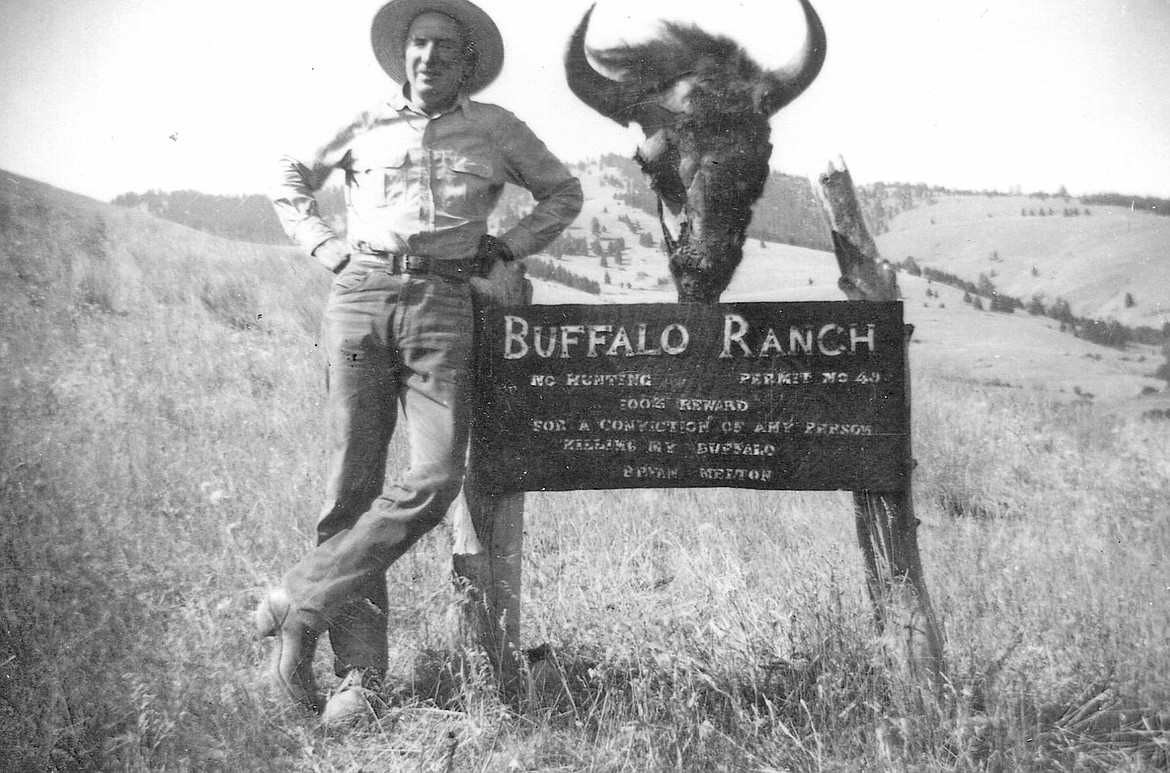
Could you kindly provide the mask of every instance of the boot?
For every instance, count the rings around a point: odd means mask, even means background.
[[[306,622],[303,617],[294,607],[286,591],[282,588],[275,588],[260,603],[255,614],[258,634],[262,637],[275,637],[275,643],[268,669],[268,677],[295,703],[315,713],[320,713],[321,702],[312,668],[312,661],[320,629]]]
[[[380,712],[384,710],[386,705],[381,693],[384,675],[382,669],[372,668],[350,668],[335,693],[331,696],[325,706],[321,719],[323,724],[333,727],[355,725],[365,721],[375,720]]]

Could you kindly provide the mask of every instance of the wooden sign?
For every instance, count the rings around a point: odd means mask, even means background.
[[[501,491],[569,490],[668,487],[734,487],[799,490],[899,491],[907,488],[910,462],[904,330],[901,303],[811,302],[799,303],[584,305],[497,307],[480,319],[475,436],[483,449],[484,477]]]

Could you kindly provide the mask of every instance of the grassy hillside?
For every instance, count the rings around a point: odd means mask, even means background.
[[[395,709],[378,727],[332,736],[270,699],[257,678],[264,650],[251,640],[249,614],[257,597],[311,542],[322,472],[320,402],[324,382],[316,335],[329,277],[294,250],[233,243],[7,175],[0,177],[0,770],[397,771],[1160,770],[1170,765],[1170,624],[1166,580],[1170,573],[1170,437],[1165,424],[1096,411],[1089,403],[964,375],[971,354],[915,356],[915,499],[927,581],[946,630],[951,681],[938,704],[925,710],[898,700],[907,690],[884,664],[874,641],[847,494],[695,490],[538,494],[529,497],[524,565],[524,645],[549,644],[556,656],[526,704],[512,711],[444,678],[450,537],[440,528],[390,572]],[[742,297],[781,276],[783,292],[831,292],[831,258],[824,253],[755,245],[735,290]],[[920,292],[909,286],[924,351],[947,324],[971,327],[987,316]],[[613,299],[663,298],[650,253],[634,254]],[[1046,335],[1017,320],[997,314],[1007,340]],[[327,646],[316,665],[327,674]]]
[[[1170,263],[1165,257],[1170,240],[1170,217],[1113,206],[1088,206],[1074,200],[1012,196],[941,196],[933,206],[916,207],[893,218],[889,232],[877,238],[879,248],[885,258],[899,262],[912,255],[921,265],[939,268],[975,283],[981,273],[987,275],[1000,291],[1027,301],[1034,294],[1048,302],[1062,296],[1078,317],[1115,319],[1131,326],[1146,325],[1160,329],[1170,318]],[[1065,216],[1065,211],[1079,210],[1079,215]],[[1040,208],[1052,215],[1039,216]],[[1127,306],[1127,293],[1134,305]]]

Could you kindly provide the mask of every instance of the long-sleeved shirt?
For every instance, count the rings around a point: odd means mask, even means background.
[[[530,213],[500,237],[517,258],[532,254],[553,240],[579,213],[583,202],[580,183],[525,124],[504,108],[461,97],[455,107],[433,118],[413,110],[402,91],[393,98],[356,117],[307,158],[281,157],[278,182],[269,193],[286,234],[311,252],[335,234],[320,215],[314,196],[334,169],[344,169],[347,210],[347,240],[354,249],[426,256],[438,259],[466,259],[474,256],[481,236],[487,232],[487,218],[497,203],[506,182],[529,189],[538,203]]]

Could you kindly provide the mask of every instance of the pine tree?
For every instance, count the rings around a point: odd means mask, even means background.
[[[1163,329],[1163,335],[1167,338],[1167,342],[1163,347],[1163,353],[1167,360],[1157,368],[1154,373],[1154,377],[1166,380],[1170,388],[1170,323],[1165,323]]]
[[[995,294],[996,289],[990,278],[986,274],[980,273],[977,283],[977,290],[980,295],[991,296]]]
[[[1052,318],[1060,321],[1063,323],[1072,323],[1074,319],[1069,303],[1065,300],[1057,297],[1048,311],[1048,315]]]

